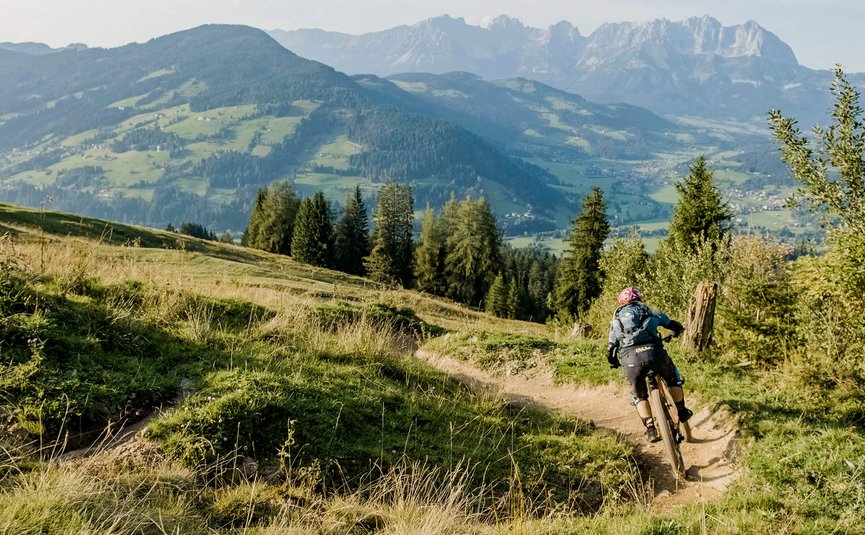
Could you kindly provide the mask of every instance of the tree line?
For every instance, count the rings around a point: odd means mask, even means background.
[[[241,245],[292,256],[297,261],[368,277],[376,282],[415,289],[488,310],[502,317],[544,321],[551,315],[551,297],[558,261],[553,255],[539,248],[513,249],[504,244],[501,230],[489,204],[484,198],[457,200],[453,195],[438,213],[430,207],[425,211],[419,235],[415,241],[414,199],[410,185],[389,181],[380,186],[371,220],[359,186],[346,199],[339,219],[322,191],[301,200],[287,182],[277,182],[258,191]],[[505,299],[500,298],[504,287]]]

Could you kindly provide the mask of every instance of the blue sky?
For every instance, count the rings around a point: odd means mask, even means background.
[[[291,29],[314,27],[350,33],[363,33],[414,22],[446,13],[479,24],[499,14],[507,14],[533,26],[544,27],[566,19],[587,34],[604,22],[643,21],[662,17],[674,20],[709,14],[728,26],[754,20],[789,43],[800,62],[812,68],[827,69],[839,62],[850,72],[865,72],[865,3],[860,0],[712,0],[470,0],[306,0],[94,0],[0,0],[0,41],[37,41],[60,47],[71,42],[83,42],[90,46],[117,46],[131,42],[142,42],[154,37],[206,23],[229,23],[246,24],[266,29]]]

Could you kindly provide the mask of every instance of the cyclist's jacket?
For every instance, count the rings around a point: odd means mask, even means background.
[[[658,332],[658,326],[663,326],[677,333],[684,329],[680,323],[670,319],[667,315],[660,311],[649,307],[638,301],[617,308],[611,321],[609,336],[609,345],[620,350],[637,345],[662,345],[661,336]]]

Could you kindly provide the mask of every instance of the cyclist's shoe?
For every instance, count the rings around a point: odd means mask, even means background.
[[[649,443],[654,443],[660,441],[661,439],[657,431],[657,428],[653,425],[646,428],[646,438]]]
[[[680,408],[682,409],[678,409],[678,417],[680,423],[685,423],[693,416],[693,412],[689,409],[685,408]]]

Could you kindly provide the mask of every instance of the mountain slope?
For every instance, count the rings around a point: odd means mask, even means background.
[[[390,178],[413,183],[417,205],[438,204],[451,194],[486,194],[503,211],[535,205],[538,225],[550,226],[543,212],[569,202],[547,185],[554,178],[545,171],[505,155],[483,139],[450,122],[423,114],[428,105],[408,94],[371,91],[336,70],[293,54],[257,29],[214,24],[111,50],[64,51],[30,58],[7,69],[8,83],[0,87],[0,175],[3,199],[38,206],[50,194],[57,208],[155,225],[190,218],[220,228],[242,228],[255,189],[275,179],[290,179],[303,191],[323,188],[337,194],[362,181],[373,191],[374,183]]]
[[[654,150],[671,150],[677,147],[674,135],[685,130],[641,108],[628,105],[600,105],[573,94],[558,90],[538,82],[521,78],[506,80],[486,81],[473,74],[456,72],[439,75],[413,73],[393,75],[388,79],[402,89],[442,109],[441,114],[448,119],[488,139],[495,140],[524,155],[535,157],[545,155],[565,161],[585,160],[590,157],[629,159],[649,159]],[[357,76],[360,83],[368,83],[371,77]]]
[[[605,24],[587,36],[582,36],[576,27],[564,21],[545,29],[529,28],[518,21],[502,15],[485,28],[471,26],[463,20],[445,16],[376,33],[354,36],[317,30],[274,31],[270,34],[284,45],[305,56],[325,62],[349,73],[372,73],[384,76],[405,72],[430,72],[469,71],[488,79],[523,77],[534,79],[600,102],[623,102],[643,106],[661,114],[746,119],[763,116],[770,107],[790,107],[806,120],[824,111],[828,103],[824,90],[830,79],[828,72],[814,71],[798,65],[795,55],[787,44],[755,22],[726,27],[707,15],[675,23],[664,19],[649,22]]]

